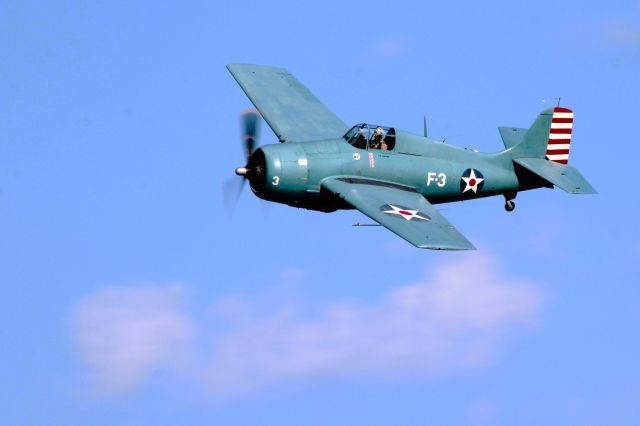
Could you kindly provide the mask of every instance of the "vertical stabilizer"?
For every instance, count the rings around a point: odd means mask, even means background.
[[[568,162],[574,113],[570,110],[562,107],[556,107],[543,110],[529,129],[516,129],[509,133],[507,128],[500,128],[501,134],[505,140],[505,132],[508,136],[504,143],[507,148],[521,137],[521,142],[514,146],[512,152],[513,158],[540,158],[566,165]],[[523,131],[524,135],[520,136]]]

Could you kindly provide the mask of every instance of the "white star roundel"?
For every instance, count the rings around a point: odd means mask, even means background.
[[[481,172],[475,169],[470,168],[464,171],[462,175],[460,186],[461,192],[464,193],[471,191],[476,195],[481,190],[484,184],[484,178]]]
[[[384,213],[391,215],[396,215],[402,217],[408,221],[415,220],[429,221],[432,219],[425,214],[421,213],[417,210],[413,210],[402,206],[398,206],[390,204],[385,205],[381,206],[380,210]]]

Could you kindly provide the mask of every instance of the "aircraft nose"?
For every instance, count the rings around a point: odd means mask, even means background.
[[[260,192],[264,187],[266,176],[266,161],[265,154],[262,148],[259,148],[253,152],[250,158],[249,163],[246,168],[240,167],[236,169],[236,174],[240,174],[247,177],[253,190],[256,192]]]

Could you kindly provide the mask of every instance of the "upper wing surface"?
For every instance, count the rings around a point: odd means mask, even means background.
[[[246,64],[228,64],[227,68],[277,136],[280,142],[296,142],[335,138],[343,136],[348,130],[347,125],[342,121],[313,95],[310,91],[285,69],[265,66]]]
[[[417,247],[421,248],[445,250],[474,250],[474,246],[441,215],[422,195],[407,188],[402,189],[401,185],[395,185],[368,179],[348,177],[338,177],[325,180],[321,186],[342,198],[355,208]]]

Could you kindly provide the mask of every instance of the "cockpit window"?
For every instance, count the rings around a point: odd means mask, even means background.
[[[362,123],[352,127],[345,135],[345,139],[353,146],[360,149],[381,150],[392,150],[395,145],[395,129],[386,127],[367,124]]]
[[[369,130],[364,124],[353,126],[345,136],[345,139],[353,146],[361,149],[365,149],[369,138]]]

